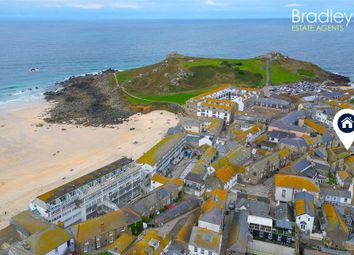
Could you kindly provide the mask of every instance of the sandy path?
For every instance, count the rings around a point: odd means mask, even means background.
[[[14,110],[8,110],[0,109],[0,228],[6,226],[10,217],[22,210],[26,209],[28,204],[33,198],[46,191],[94,170],[124,156],[136,159],[160,140],[166,132],[168,128],[176,125],[178,120],[174,114],[167,112],[155,111],[145,115],[138,114],[131,117],[129,121],[111,128],[78,127],[70,125],[50,125],[42,121],[41,116],[48,105],[42,102]],[[132,144],[135,140],[139,144]],[[131,131],[132,126],[136,129]]]

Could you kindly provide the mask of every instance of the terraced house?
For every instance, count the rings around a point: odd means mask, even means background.
[[[139,196],[142,192],[142,170],[140,166],[136,164],[130,159],[123,158],[106,166],[43,194],[37,197],[30,205],[30,209],[38,213],[50,222],[56,224],[60,221],[66,227],[71,225],[91,218],[96,216],[99,209],[103,207],[109,207],[109,209],[117,209],[119,206],[127,204],[133,199]]]
[[[202,206],[202,213],[199,218],[198,222],[198,226],[193,227],[192,230],[188,247],[189,251],[189,254],[198,255],[202,255],[207,254],[212,255],[216,255],[220,254],[222,241],[222,236],[221,234],[223,226],[225,205],[227,198],[227,190],[212,190],[210,194],[210,198]]]
[[[260,94],[260,92],[254,89],[246,88],[238,88],[232,87],[228,85],[224,85],[215,89],[194,97],[187,101],[187,109],[190,109],[195,110],[193,107],[194,104],[204,100],[208,98],[220,99],[225,100],[229,100],[236,103],[239,111],[243,111],[245,108],[246,103],[247,105],[247,100],[251,99]]]
[[[142,165],[143,169],[151,174],[156,173],[161,173],[165,174],[168,172],[170,164],[175,164],[179,162],[183,157],[183,150],[186,145],[186,137],[185,133],[176,133],[178,134],[171,135],[164,138],[141,157],[135,162]]]
[[[113,243],[120,235],[124,231],[128,231],[132,232],[136,231],[140,223],[140,225],[142,230],[142,224],[141,219],[139,215],[133,211],[127,208],[124,208],[117,210],[93,219],[88,220],[77,224],[70,227],[69,230],[72,234],[76,243],[76,250],[80,253],[90,253],[94,251],[105,247]]]
[[[225,100],[212,98],[206,98],[204,102],[199,102],[197,106],[197,115],[198,117],[202,117],[217,118],[225,120],[226,124],[229,124],[233,122],[233,117],[236,110],[236,103],[233,102],[229,100]]]
[[[290,153],[288,149],[283,149],[281,150],[273,153],[258,160],[254,162],[252,162],[246,165],[246,171],[244,175],[243,176],[244,181],[247,182],[254,184],[258,184],[261,179],[285,166],[289,160],[289,153]]]
[[[205,152],[200,159],[196,163],[190,172],[186,175],[185,179],[184,188],[184,192],[188,194],[198,196],[202,196],[204,193],[206,188],[205,183],[206,177],[212,173],[208,170],[208,167],[212,161],[216,158],[217,151],[215,147],[207,146],[207,148]]]

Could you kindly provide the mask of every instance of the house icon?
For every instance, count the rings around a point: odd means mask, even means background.
[[[354,122],[351,117],[347,117],[341,121],[342,128],[347,129],[352,129],[353,127],[353,122]]]

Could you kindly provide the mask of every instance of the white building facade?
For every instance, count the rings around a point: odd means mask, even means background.
[[[143,172],[140,166],[134,163],[129,159],[123,158],[101,169],[95,171],[91,173],[53,190],[38,196],[29,206],[31,210],[39,212],[45,219],[54,224],[62,222],[66,228],[71,225],[88,219],[95,215],[99,206],[111,206],[113,210],[118,209],[119,205],[127,204],[139,196],[142,192]]]

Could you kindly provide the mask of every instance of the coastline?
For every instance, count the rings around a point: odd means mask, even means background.
[[[0,106],[0,165],[0,212],[0,228],[7,226],[10,218],[17,213],[27,208],[29,202],[42,193],[63,184],[92,171],[124,156],[136,159],[159,141],[165,134],[168,128],[174,126],[179,122],[175,114],[164,111],[154,111],[147,114],[134,114],[126,121],[121,124],[104,127],[86,127],[68,124],[54,124],[44,122],[45,112],[51,105],[43,99],[27,102],[13,102]]]

